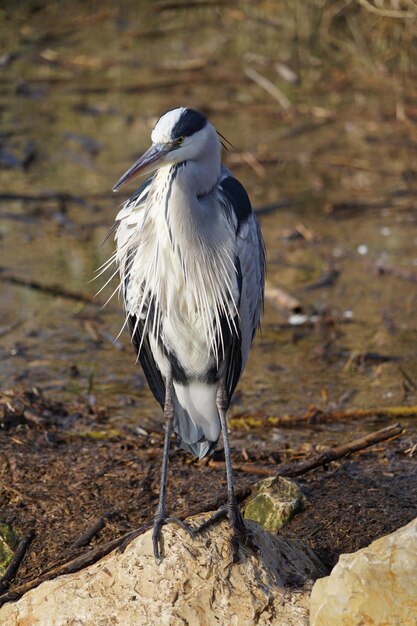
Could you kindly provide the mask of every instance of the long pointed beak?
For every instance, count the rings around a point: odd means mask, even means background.
[[[150,166],[154,165],[168,153],[170,149],[168,145],[164,144],[153,144],[120,178],[113,188],[114,193],[123,185],[130,180],[149,169],[153,169]]]

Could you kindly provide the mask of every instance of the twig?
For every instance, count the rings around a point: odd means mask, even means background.
[[[86,545],[90,542],[92,538],[100,532],[104,526],[107,520],[111,515],[111,511],[105,513],[94,521],[78,539],[72,544],[71,548],[77,549]]]
[[[227,493],[222,491],[219,495],[208,501],[203,502],[189,509],[181,511],[176,517],[182,520],[208,511],[212,511],[217,509],[227,501]],[[235,490],[235,496],[237,501],[240,502],[244,500],[249,494],[251,490],[250,485],[245,485]]]
[[[258,215],[266,215],[274,212],[281,209],[288,208],[298,205],[302,204],[305,200],[301,199],[287,199],[260,206],[254,207],[254,212]]]
[[[15,576],[21,563],[32,540],[34,536],[34,532],[30,531],[20,542],[16,551],[11,561],[4,574],[0,580],[0,594],[4,592],[8,587],[10,583]]]
[[[278,309],[293,313],[298,313],[302,312],[302,306],[299,300],[294,297],[285,291],[284,289],[273,286],[267,281],[265,288],[265,298],[270,301],[275,305]]]
[[[233,417],[228,420],[232,428],[240,429],[244,430],[269,427],[293,427],[297,425],[313,424],[354,420],[373,417],[378,418],[413,418],[417,417],[417,405],[399,406],[377,407],[362,409],[338,409],[330,411],[326,411],[315,406],[310,407],[305,413],[289,415],[261,417],[257,415],[239,416]]]
[[[292,105],[290,101],[287,97],[277,86],[260,74],[253,68],[246,68],[245,71],[246,76],[256,83],[260,87],[269,93],[280,105],[284,110],[288,110]]]
[[[281,476],[292,477],[299,476],[319,467],[326,465],[333,461],[343,458],[353,453],[386,440],[398,437],[403,433],[403,427],[399,424],[394,424],[347,443],[343,445],[335,447],[317,456],[294,467],[294,463],[279,466],[276,473]]]
[[[408,18],[415,18],[417,15],[417,13],[410,11],[403,10],[405,11],[390,9],[382,9],[377,7],[373,5],[367,0],[356,0],[358,4],[364,7],[366,10],[379,16],[393,18],[401,19]]]
[[[332,286],[338,278],[340,273],[338,269],[334,268],[330,268],[322,273],[317,280],[306,285],[301,288],[297,291],[304,292],[315,290],[320,288]]]
[[[59,285],[46,285],[32,279],[16,276],[6,271],[2,268],[0,268],[0,280],[12,284],[29,288],[54,296],[59,296],[67,299],[79,301],[90,304],[94,304],[100,307],[100,303],[92,296],[67,289]]]
[[[51,201],[63,204],[71,202],[87,208],[95,208],[91,203],[84,198],[67,193],[61,192],[52,192],[50,193],[32,195],[34,194],[26,194],[4,193],[0,194],[0,202],[5,202],[9,203],[14,201],[25,202],[47,202]]]
[[[348,455],[379,442],[401,435],[403,431],[399,424],[395,424],[343,445],[331,449],[295,467],[293,462],[286,464],[282,464],[275,467],[268,467],[257,465],[253,463],[233,463],[232,466],[235,471],[253,475],[264,476],[297,476],[308,472],[315,468]],[[210,460],[208,466],[216,469],[225,467],[225,461],[217,461]]]
[[[153,11],[159,12],[175,10],[186,10],[195,8],[208,7],[216,7],[222,4],[222,0],[199,0],[197,1],[185,1],[178,2],[166,1],[155,3],[153,7]]]
[[[407,270],[402,268],[398,268],[379,263],[377,263],[373,266],[379,275],[391,275],[397,278],[411,282],[417,282],[417,273],[413,272]]]
[[[277,468],[272,468],[260,466],[253,463],[232,463],[233,470],[247,474],[250,474],[260,476],[269,476],[277,474]],[[210,468],[214,468],[216,469],[225,467],[225,461],[218,461],[210,460],[208,464]]]
[[[400,372],[403,377],[405,382],[409,385],[410,389],[417,390],[417,385],[413,379],[411,377],[405,370],[403,367],[399,366],[398,368]]]
[[[14,330],[18,327],[23,324],[23,320],[18,320],[13,323],[6,326],[4,326],[0,327],[0,337],[2,337],[6,335]]]

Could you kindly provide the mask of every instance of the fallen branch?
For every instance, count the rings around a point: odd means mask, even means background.
[[[253,81],[260,87],[266,91],[278,102],[282,109],[287,110],[292,106],[291,102],[288,98],[276,85],[252,68],[246,68],[244,71],[247,77]]]
[[[382,429],[361,438],[352,441],[341,446],[335,447],[300,464],[296,465],[292,462],[287,464],[283,464],[273,467],[267,467],[250,463],[232,463],[233,470],[247,474],[261,476],[286,476],[291,477],[300,475],[324,465],[330,462],[351,454],[385,440],[395,438],[401,435],[403,430],[399,423]],[[219,469],[225,466],[225,461],[217,461],[209,460],[209,467]]]
[[[284,200],[271,203],[254,207],[254,212],[258,215],[262,215],[269,214],[281,209],[293,207],[297,205],[302,204],[303,200],[299,199],[293,199],[289,198]]]
[[[317,280],[301,287],[298,291],[305,292],[315,290],[320,288],[332,286],[338,278],[340,273],[338,269],[334,268],[330,268],[322,273]]]
[[[325,423],[339,421],[347,421],[373,417],[376,418],[413,418],[417,417],[417,405],[399,406],[377,407],[365,409],[353,408],[355,409],[338,409],[326,411],[315,406],[310,407],[305,413],[279,416],[262,416],[256,415],[240,416],[230,417],[229,422],[230,426],[237,430],[246,430],[270,427],[292,427],[302,425]]]
[[[416,19],[417,13],[410,10],[385,9],[375,6],[368,0],[356,0],[361,5],[368,11],[377,15],[389,18],[400,19]]]
[[[278,309],[293,313],[298,313],[302,312],[302,306],[299,300],[298,300],[283,289],[276,287],[272,285],[267,281],[265,287],[265,298],[275,305]]]
[[[325,466],[331,462],[348,456],[353,453],[389,439],[396,438],[403,433],[403,427],[399,424],[395,424],[376,431],[358,439],[353,440],[343,445],[335,447],[294,467],[294,463],[279,465],[276,473],[281,476],[292,477],[299,476],[319,467]]]
[[[0,268],[0,280],[12,284],[25,287],[45,293],[49,295],[62,297],[68,299],[95,305],[100,307],[100,303],[92,296],[82,293],[69,290],[59,285],[46,285],[32,279],[16,276]]]
[[[394,267],[390,266],[378,262],[374,264],[374,268],[379,275],[390,275],[396,278],[407,281],[412,282],[417,282],[417,273],[401,268]]]
[[[0,202],[6,202],[8,203],[16,201],[21,202],[28,202],[30,203],[35,202],[43,203],[52,202],[56,202],[60,204],[70,203],[74,203],[86,208],[93,209],[95,208],[89,201],[82,197],[63,192],[50,192],[52,193],[30,194],[0,193]]]
[[[15,576],[21,563],[32,540],[34,536],[34,532],[30,531],[20,542],[16,551],[11,561],[4,574],[0,580],[0,593],[4,592],[8,587]]]
[[[107,520],[111,515],[111,511],[105,513],[94,521],[78,539],[72,544],[72,548],[77,549],[86,545],[90,542],[92,538],[100,532],[105,525]]]
[[[232,466],[233,470],[247,474],[250,474],[260,476],[269,476],[277,474],[277,468],[266,467],[254,464],[255,463],[233,463]],[[208,464],[210,468],[218,469],[222,469],[226,466],[224,461],[218,461],[210,460]]]

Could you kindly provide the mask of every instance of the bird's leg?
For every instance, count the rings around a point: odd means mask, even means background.
[[[174,417],[173,400],[173,387],[171,366],[169,364],[169,370],[165,381],[166,389],[164,406],[165,424],[165,433],[161,472],[159,500],[154,519],[153,534],[153,547],[155,559],[159,560],[161,553],[161,547],[160,536],[161,528],[166,518],[166,494],[167,476],[169,449]]]
[[[173,384],[171,367],[169,364],[169,370],[166,379],[166,390],[164,408],[164,412],[166,423],[163,453],[161,471],[160,490],[158,506],[154,517],[152,538],[154,555],[156,560],[160,560],[162,547],[160,535],[162,526],[167,523],[172,522],[176,523],[192,535],[192,530],[180,519],[167,516],[166,507],[166,495],[167,475],[169,451],[174,418],[173,397]]]
[[[157,561],[161,559],[161,549],[162,549],[160,536],[162,525],[172,522],[177,524],[193,536],[193,532],[180,518],[168,517],[166,511],[166,489],[167,479],[168,459],[170,444],[170,439],[172,432],[174,416],[173,401],[173,386],[171,369],[169,365],[169,372],[166,378],[166,392],[164,406],[164,413],[166,420],[166,425],[161,472],[159,503],[153,521],[147,523],[138,529],[131,532],[125,539],[118,548],[118,552],[123,552],[127,545],[135,538],[141,534],[146,530],[153,526],[153,533],[152,537],[154,554]]]
[[[226,415],[227,405],[227,396],[224,382],[222,381],[219,387],[217,395],[217,402],[223,435],[227,482],[227,493],[228,497],[227,502],[228,516],[236,535],[245,535],[245,527],[243,519],[238,506],[234,491],[234,484],[229,439],[228,428]]]
[[[234,560],[238,560],[239,537],[247,536],[244,521],[240,512],[234,491],[233,473],[231,460],[229,439],[226,414],[227,406],[227,396],[224,382],[222,381],[219,386],[216,399],[223,435],[227,483],[227,504],[219,509],[213,516],[200,525],[196,532],[199,533],[206,529],[210,525],[227,516],[234,531],[234,535],[232,541]]]

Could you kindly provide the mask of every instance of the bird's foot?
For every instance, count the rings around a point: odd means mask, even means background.
[[[239,548],[241,540],[245,545],[248,539],[247,532],[244,521],[235,498],[222,507],[210,517],[201,524],[194,532],[196,535],[201,533],[207,529],[210,526],[227,517],[233,532],[232,540],[231,540],[233,555],[233,562],[235,563],[239,561]]]
[[[128,534],[117,548],[117,553],[123,553],[129,543],[147,530],[153,527],[152,541],[153,543],[153,549],[156,561],[162,561],[162,549],[161,532],[162,526],[171,523],[175,523],[182,528],[192,536],[194,536],[194,531],[184,522],[178,518],[168,516],[164,513],[157,513],[154,518],[154,520],[143,525]]]
[[[175,523],[188,533],[192,537],[194,537],[194,531],[184,522],[179,518],[167,516],[165,512],[157,512],[154,518],[153,525],[153,535],[152,533],[153,550],[156,562],[160,562],[162,559],[163,546],[162,542],[161,533],[162,526],[171,523]]]

